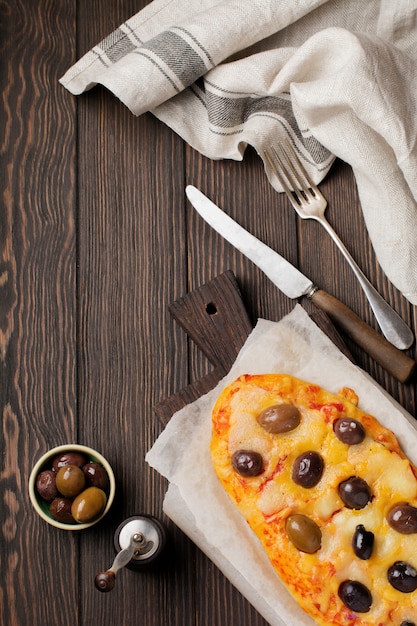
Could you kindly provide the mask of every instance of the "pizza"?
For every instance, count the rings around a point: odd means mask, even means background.
[[[279,577],[303,610],[321,626],[417,626],[417,469],[402,451],[395,435],[359,407],[357,394],[346,386],[335,395],[318,386],[284,374],[242,375],[222,391],[213,408],[210,452],[215,472],[227,493],[260,541]]]

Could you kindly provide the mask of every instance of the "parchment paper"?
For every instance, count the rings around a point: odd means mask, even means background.
[[[299,304],[279,322],[260,320],[244,345],[228,375],[210,392],[175,414],[146,456],[147,462],[170,481],[164,504],[164,511],[209,557],[272,626],[312,626],[316,623],[303,612],[287,591],[272,567],[260,543],[223,490],[213,470],[209,453],[212,408],[221,390],[242,374],[286,373],[319,385],[331,392],[338,392],[344,385],[353,388],[358,395],[360,408],[376,417],[383,425],[394,431],[405,453],[413,462],[417,464],[417,433],[415,420],[363,371],[349,361],[314,323]]]

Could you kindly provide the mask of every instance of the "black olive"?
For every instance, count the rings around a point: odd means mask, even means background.
[[[292,470],[292,478],[295,483],[303,487],[308,488],[314,487],[320,480],[323,472],[324,462],[320,454],[314,451],[307,451],[297,457],[294,462]]]
[[[358,581],[346,580],[340,584],[338,594],[343,603],[351,610],[360,613],[365,613],[370,610],[372,603],[372,596],[367,587]]]
[[[107,491],[109,484],[109,479],[108,475],[106,471],[102,465],[96,462],[90,462],[82,467],[85,477],[87,486],[94,486],[99,488],[103,490],[103,491]]]
[[[57,472],[62,466],[71,465],[77,466],[81,468],[88,460],[84,454],[74,451],[70,451],[61,454],[54,458],[52,462],[52,469]]]
[[[366,560],[370,558],[372,554],[374,543],[374,535],[371,531],[367,531],[364,526],[361,524],[356,526],[355,532],[352,541],[352,545],[355,555],[362,560]]]
[[[388,513],[387,518],[388,523],[393,529],[402,534],[411,534],[417,532],[417,508],[405,502],[401,502],[392,507]]]
[[[361,443],[365,437],[365,430],[362,424],[356,420],[346,417],[337,419],[334,423],[333,427],[336,437],[341,441],[349,445],[353,445]]]
[[[415,622],[412,622],[408,620],[404,620],[406,621],[401,622],[400,626],[416,626]]]
[[[36,483],[36,487],[39,494],[46,502],[52,502],[52,500],[58,496],[58,490],[56,486],[56,472],[49,470],[44,470],[37,476]]]
[[[369,486],[365,480],[356,476],[352,476],[341,482],[338,487],[338,492],[346,507],[357,510],[365,507],[371,499],[372,495]]]
[[[387,575],[389,583],[397,590],[404,593],[409,593],[415,591],[417,588],[417,570],[410,564],[404,561],[396,561],[388,570]]]
[[[232,457],[232,466],[237,472],[243,476],[257,476],[263,472],[263,460],[261,454],[257,452],[249,450],[237,450]]]
[[[68,524],[75,524],[75,521],[73,517],[71,512],[72,500],[68,498],[56,497],[52,502],[49,509],[51,514],[53,518],[60,522]]]

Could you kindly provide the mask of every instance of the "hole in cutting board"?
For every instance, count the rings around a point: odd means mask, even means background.
[[[211,316],[215,315],[217,312],[217,308],[215,304],[211,302],[206,305],[206,312]]]

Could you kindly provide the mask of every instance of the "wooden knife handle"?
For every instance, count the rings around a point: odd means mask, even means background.
[[[411,377],[415,370],[416,362],[404,353],[390,343],[380,334],[363,321],[352,311],[340,301],[323,290],[317,290],[310,298],[314,305],[327,313],[331,320],[349,337],[359,346],[365,350],[371,357],[398,380],[403,383],[408,381]]]

